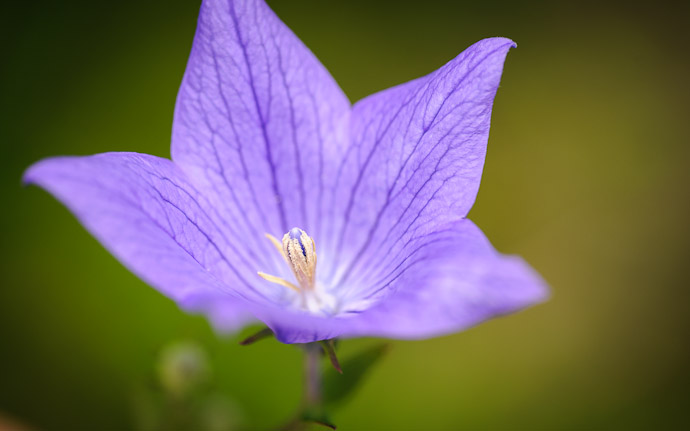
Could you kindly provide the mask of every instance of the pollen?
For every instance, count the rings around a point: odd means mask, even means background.
[[[282,237],[282,242],[270,234],[265,235],[274,245],[292,271],[297,281],[297,285],[278,277],[261,272],[257,274],[268,281],[287,287],[302,293],[314,290],[315,280],[315,275],[317,259],[314,240],[302,229],[294,227]]]

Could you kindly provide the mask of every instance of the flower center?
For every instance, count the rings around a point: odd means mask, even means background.
[[[301,229],[295,227],[283,236],[282,243],[272,235],[266,233],[266,236],[274,245],[291,269],[298,283],[297,286],[281,278],[270,275],[262,272],[258,272],[259,276],[271,282],[279,284],[299,292],[303,293],[314,290],[315,283],[316,257],[314,240],[310,237]]]
[[[281,302],[286,299],[295,307],[320,316],[331,317],[346,312],[342,300],[331,289],[316,280],[316,270],[317,256],[315,250],[315,242],[304,230],[294,227],[282,237],[282,241],[269,234],[265,234],[283,258],[293,273],[297,283],[272,275],[262,272],[258,272],[259,276],[268,281],[291,289],[287,297],[282,297]]]

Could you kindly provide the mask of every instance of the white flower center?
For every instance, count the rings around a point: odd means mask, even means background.
[[[295,227],[283,236],[282,242],[270,234],[265,235],[272,242],[294,274],[297,284],[293,283],[282,278],[261,272],[257,274],[266,280],[289,288],[298,293],[299,307],[315,314],[333,314],[336,308],[336,298],[324,290],[316,281],[315,275],[316,271],[317,256],[315,250],[315,242],[304,230]]]

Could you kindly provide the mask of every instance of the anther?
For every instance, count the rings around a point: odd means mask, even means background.
[[[292,240],[297,240],[301,248],[302,254],[306,257],[307,254],[306,249],[302,241],[302,235],[305,234],[301,229],[297,228],[293,228],[285,235],[289,235],[289,239]]]
[[[316,264],[316,260],[315,245],[313,239],[306,234],[302,229],[296,228],[292,228],[289,232],[284,235],[282,240],[283,252],[300,286],[305,289],[312,289],[314,285]]]
[[[297,279],[298,286],[283,279],[260,272],[259,275],[268,281],[288,287],[292,289],[304,292],[314,288],[316,263],[317,259],[315,251],[315,244],[313,239],[303,230],[295,227],[284,235],[281,242],[270,234],[265,235],[271,241],[281,254]]]

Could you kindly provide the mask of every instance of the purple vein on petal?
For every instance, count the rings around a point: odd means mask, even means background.
[[[451,127],[445,135],[440,137],[410,174],[405,184],[395,196],[391,198],[392,193],[409,161],[416,153],[427,132],[433,128],[435,124],[439,124],[459,106],[463,105],[462,101],[436,122],[438,116],[450,98],[467,79],[484,61],[510,44],[505,44],[490,51],[475,62],[458,80],[450,91],[446,94],[430,120],[424,124],[420,136],[400,168],[393,182],[388,188],[384,202],[377,213],[363,243],[353,255],[352,260],[348,263],[341,282],[347,279],[358,262],[362,259],[373,239],[379,227],[383,214],[389,206],[411,182],[429,157],[452,131],[456,126]],[[402,219],[424,187],[436,173],[439,165],[453,147],[452,143],[444,143],[448,146],[437,162],[435,167],[423,185],[412,197],[397,221],[390,227],[385,239],[378,242],[377,251],[382,246]],[[414,93],[414,98],[421,94],[428,94],[431,86],[431,93],[435,92],[439,81],[438,76],[443,71],[445,76],[452,71],[451,66],[426,77],[426,81],[419,86]],[[355,193],[353,192],[347,208],[346,215],[351,211],[355,199]],[[373,155],[377,148],[382,136],[378,136],[369,155]],[[405,134],[409,130],[414,113],[412,114],[407,124]],[[376,259],[368,259],[366,263],[370,266],[374,264]],[[352,190],[355,191],[359,185],[359,176]],[[426,112],[429,104],[424,104],[425,115],[421,117],[426,119]],[[419,107],[419,101],[424,98],[420,96],[413,112]],[[398,110],[391,122],[392,123],[402,110]],[[344,228],[341,232],[341,238],[343,238]],[[360,175],[366,167],[366,162],[365,167],[360,171]],[[468,61],[465,56],[462,61]],[[388,130],[389,124],[384,133]],[[366,160],[369,162],[370,156]],[[459,219],[463,215],[458,215]],[[346,216],[346,224],[348,219]]]
[[[408,225],[404,232],[400,236],[397,242],[401,240],[427,207],[432,200],[436,197],[437,193],[441,190],[448,180],[449,180],[455,175],[453,174],[443,180],[440,186],[435,190],[427,201],[423,206],[415,217]],[[383,263],[377,267],[378,271],[371,275],[372,277],[380,275],[383,270],[388,267],[389,264],[384,265]],[[406,250],[403,246],[396,256],[397,257]],[[393,274],[395,270],[382,278],[385,279]],[[363,274],[359,279],[366,279],[367,274]],[[418,248],[416,244],[412,254],[416,253]],[[392,251],[395,243],[392,244],[389,250]],[[408,244],[417,238],[412,237]],[[381,282],[374,282],[374,286]],[[402,215],[398,220],[398,222],[402,219]],[[395,259],[391,259],[392,262],[395,262]]]
[[[281,52],[275,39],[275,35],[272,33],[272,41],[276,47],[278,68],[281,76],[281,80],[288,100],[289,108],[288,110],[290,119],[291,129],[291,138],[295,154],[296,168],[298,181],[300,192],[300,208],[302,215],[304,226],[310,226],[306,208],[306,192],[304,184],[304,177],[301,160],[300,148],[296,134],[297,132],[297,125],[295,119],[295,111],[293,98],[287,80],[286,72],[283,67],[283,61]]]
[[[217,90],[223,107],[216,106],[216,109],[224,109],[228,125],[229,125],[238,145],[234,145],[220,133],[216,129],[210,122],[206,111],[201,109],[200,118],[212,136],[208,141],[218,170],[217,174],[219,175],[235,206],[223,204],[224,210],[235,213],[234,208],[241,208],[239,200],[235,192],[235,188],[230,185],[224,165],[221,160],[216,139],[236,152],[242,168],[245,181],[253,190],[253,185],[247,180],[249,179],[247,166],[242,149],[242,141],[239,136],[228,99],[222,89],[223,84],[227,86],[239,97],[235,101],[244,105],[244,101],[239,96],[241,92],[230,82],[224,81],[218,62],[218,55],[212,42],[208,46],[211,52],[211,58],[213,62],[213,71],[216,77]],[[253,232],[253,236],[258,237],[264,233],[258,230],[245,211],[238,211],[233,220],[241,220],[249,232]],[[215,34],[206,27],[201,25],[205,20],[205,15],[200,15],[200,25],[197,29],[197,38],[207,37],[211,40],[215,39]],[[201,95],[203,89],[197,87],[192,80],[186,79],[185,84],[194,90],[194,98],[201,107],[202,104]],[[241,229],[236,232],[237,224],[229,225],[225,219],[218,214],[214,205],[214,211],[225,227],[236,235],[247,234]],[[209,185],[217,195],[222,196],[215,182],[208,174],[208,169],[204,169],[204,173]],[[266,224],[265,213],[259,208],[255,193],[251,193],[253,203],[262,221]],[[262,249],[261,257],[265,266],[267,263],[266,258],[272,250],[263,246],[263,242],[258,244]],[[204,83],[198,76],[199,72],[189,68],[187,74],[195,74],[200,83]],[[236,68],[240,68],[239,64],[231,57],[226,57]],[[191,139],[199,145],[197,138],[189,135],[186,139]],[[184,123],[182,117],[176,116],[177,121]],[[201,49],[194,45],[193,50]],[[208,30],[202,33],[202,28]],[[250,255],[256,255],[251,250]],[[220,203],[225,203],[222,198]]]
[[[255,267],[250,264],[245,255],[245,253],[258,261],[258,258],[255,252],[250,248],[238,249],[236,241],[232,241],[223,230],[216,226],[216,232],[224,239],[226,244],[229,248],[233,247],[237,253],[237,255],[244,264],[245,268],[251,273],[255,272]],[[214,207],[208,204],[204,206],[199,204],[198,200],[187,191],[183,189],[166,177],[158,176],[152,173],[149,173],[154,177],[158,178],[176,188],[179,192],[184,194],[188,197],[190,201],[194,203],[199,211],[206,216],[211,224],[215,225],[213,218],[208,215],[204,208],[209,207],[215,212],[217,217],[222,221],[224,226],[228,229],[229,225],[225,219],[219,216]],[[250,283],[243,279],[243,282],[253,288]],[[160,199],[164,199],[162,195]],[[174,206],[171,202],[170,204]]]
[[[324,147],[323,149],[324,140],[321,128],[321,122],[319,114],[318,116],[317,102],[311,89],[307,88],[307,94],[311,102],[311,106],[314,113],[315,123],[315,130],[317,135],[318,149],[318,185],[317,204],[315,226],[315,237],[320,239],[323,238],[322,226],[323,210],[323,190],[324,186],[323,182],[324,160],[323,155]]]
[[[217,60],[217,54],[212,43],[210,47],[214,64],[214,70],[216,74],[218,89],[218,93],[222,101],[227,119],[232,131],[236,138],[237,146],[237,152],[244,178],[250,189],[253,204],[265,226],[268,226],[268,222],[263,211],[261,211],[252,182],[249,179],[249,172],[245,158],[242,149],[242,142],[237,131],[235,122],[229,102],[225,94],[222,90],[223,81]],[[236,195],[234,188],[228,181],[224,166],[219,157],[218,150],[216,144],[212,138],[210,144],[222,178],[237,208],[242,207]],[[257,237],[261,236],[263,233],[258,230],[245,211],[239,211],[244,222],[249,226]],[[216,134],[204,115],[207,126],[214,136],[219,136],[223,141],[227,142],[220,134]],[[235,90],[237,95],[240,91]]]
[[[415,92],[400,106],[381,132],[380,125],[377,133],[377,137],[366,158],[363,165],[359,166],[358,173],[354,184],[351,189],[344,215],[344,222],[340,229],[340,233],[338,237],[336,253],[335,258],[337,262],[340,259],[346,231],[350,220],[350,216],[354,203],[356,193],[364,177],[364,173],[372,159],[374,154],[378,148],[378,144],[392,124],[393,124],[398,116],[413,99],[417,92]],[[339,168],[338,177],[336,180],[336,187],[341,175],[342,170]],[[342,161],[343,166],[347,160],[347,155]],[[354,146],[352,144],[350,148]]]
[[[423,182],[421,187],[415,192],[408,203],[395,222],[390,225],[386,234],[382,240],[378,242],[377,246],[372,252],[376,254],[386,242],[395,229],[400,223],[425,186],[429,183],[438,172],[439,167],[444,158],[452,147],[449,145],[438,160],[433,170],[427,179]],[[430,199],[426,202],[413,220],[402,233],[397,236],[397,239],[392,242],[387,252],[379,255],[386,257],[390,255],[390,253],[397,243],[402,239],[409,229],[420,216],[422,212],[441,189],[457,172],[443,180],[442,184],[435,190]],[[426,161],[447,136],[451,134],[452,129],[449,129],[437,142],[418,164],[413,170],[406,182],[400,189],[393,198],[394,201],[410,184],[416,173],[421,169],[421,165]],[[378,227],[382,214],[389,202],[387,200],[386,204],[377,215],[374,228],[368,234],[367,240],[360,250],[357,256],[363,255],[373,237],[374,230]],[[375,259],[370,259],[362,270],[374,266],[371,262]],[[352,269],[357,262],[350,263],[349,268]],[[394,187],[390,187],[389,192],[393,190]],[[419,143],[422,138],[420,137]]]
[[[265,148],[267,160],[271,174],[271,182],[276,204],[281,222],[281,231],[287,231],[288,227],[283,201],[279,198],[281,195],[278,186],[275,163],[273,159],[270,142],[267,131],[267,123],[261,108],[254,82],[254,77],[250,61],[248,55],[246,42],[243,39],[239,27],[239,21],[234,6],[234,2],[228,1],[227,3],[229,15],[233,21],[233,25],[239,45],[241,49],[249,77],[249,85],[259,121]],[[270,97],[270,88],[269,90],[269,99]]]
[[[216,251],[221,259],[226,265],[244,285],[263,299],[268,299],[242,276],[239,270],[230,262],[225,254],[215,241],[206,231],[181,208],[176,204],[161,194],[157,188],[153,188],[160,200],[176,210],[197,230]],[[168,232],[172,239],[203,267],[205,266],[176,239],[176,234],[172,230]],[[147,170],[148,174],[172,184],[177,190],[182,191],[180,187],[172,182],[169,178],[161,176]],[[201,213],[205,214],[204,210],[192,196],[186,191],[184,191],[185,195],[189,197],[191,202],[193,202]],[[232,244],[216,225],[216,230],[225,240],[228,247]],[[142,177],[139,173],[131,169],[132,174]],[[123,197],[133,205],[137,206],[135,202]],[[215,225],[209,216],[208,220],[211,225]],[[238,254],[247,265],[246,259],[242,257],[241,253]],[[248,270],[252,271],[252,268],[248,266]],[[156,223],[155,219],[150,219]],[[170,224],[169,218],[168,223]]]

